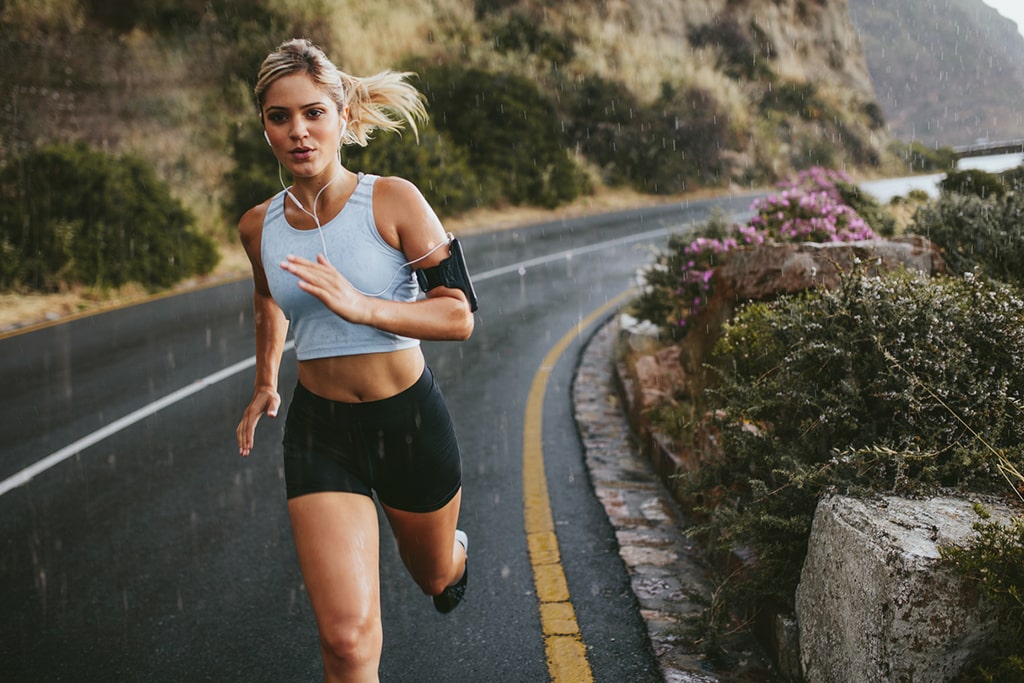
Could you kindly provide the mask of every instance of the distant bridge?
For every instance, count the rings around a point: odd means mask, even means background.
[[[1024,153],[1024,138],[1020,139],[998,141],[980,140],[974,144],[963,146],[953,147],[954,156],[958,159],[970,157],[987,156],[1018,153]]]

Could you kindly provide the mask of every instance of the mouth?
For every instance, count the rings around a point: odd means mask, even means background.
[[[289,152],[292,157],[301,161],[308,160],[314,152],[313,148],[303,147],[296,147]]]

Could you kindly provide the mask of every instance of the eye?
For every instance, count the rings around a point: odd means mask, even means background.
[[[281,112],[274,112],[267,115],[267,120],[273,123],[281,123],[287,120],[287,116]]]
[[[325,114],[324,110],[320,109],[311,109],[307,111],[307,117],[314,119],[319,119]]]

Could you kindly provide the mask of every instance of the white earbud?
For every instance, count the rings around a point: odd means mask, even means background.
[[[269,138],[269,136],[266,130],[264,130],[264,136],[266,140],[267,144],[272,146],[272,144]]]

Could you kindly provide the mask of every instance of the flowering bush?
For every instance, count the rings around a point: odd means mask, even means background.
[[[733,228],[727,224],[720,214],[716,213],[706,224],[685,235],[670,235],[666,250],[659,255],[653,265],[644,272],[645,291],[634,304],[634,313],[640,318],[657,324],[670,338],[680,338],[685,332],[686,320],[703,307],[711,293],[711,277],[715,266],[727,257],[728,252],[737,246],[737,241],[729,235]]]
[[[688,303],[688,315],[680,319],[679,324],[685,326],[687,318],[703,308],[707,303],[712,291],[711,282],[715,265],[721,261],[722,257],[737,246],[736,238],[730,237],[719,239],[715,238],[699,237],[684,247],[683,252],[688,258],[680,274],[679,296],[684,303]]]
[[[841,203],[825,191],[784,190],[780,195],[773,195],[755,202],[753,209],[759,214],[750,221],[750,225],[770,238],[781,241],[802,242],[846,242],[871,239],[875,236],[867,224],[851,207]]]
[[[781,193],[757,200],[751,208],[758,213],[750,222],[751,227],[772,239],[793,242],[845,242],[872,239],[876,236],[871,228],[857,212],[845,202],[839,184],[850,183],[849,177],[841,171],[813,167],[778,185]]]
[[[777,188],[782,189],[813,191],[824,191],[839,199],[840,197],[839,184],[853,182],[848,174],[840,170],[816,166],[809,169],[803,170],[777,184]]]
[[[802,172],[778,185],[780,192],[754,202],[751,209],[757,213],[746,225],[727,225],[717,216],[712,224],[696,230],[685,238],[670,238],[668,249],[646,273],[646,288],[635,305],[637,315],[658,325],[673,339],[685,336],[688,320],[703,311],[713,293],[713,269],[725,262],[730,252],[743,246],[759,245],[767,240],[789,242],[844,242],[871,239],[876,235],[862,217],[843,198],[850,180],[844,172],[816,167]]]

